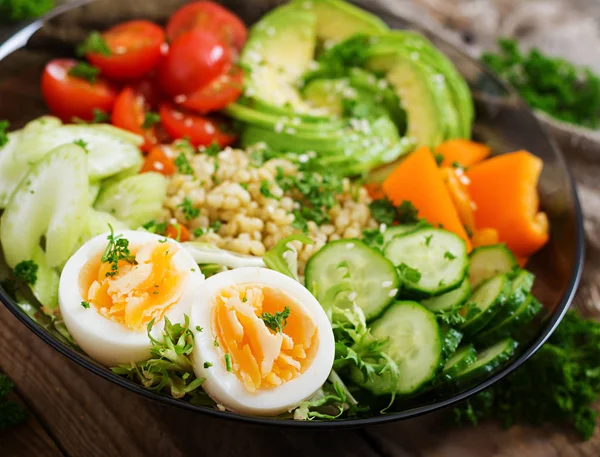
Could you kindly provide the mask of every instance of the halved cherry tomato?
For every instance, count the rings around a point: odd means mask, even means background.
[[[172,150],[168,146],[160,145],[152,148],[146,157],[143,165],[139,173],[150,172],[157,172],[167,176],[174,174],[177,169],[174,163]]]
[[[87,53],[86,56],[89,61],[101,69],[103,75],[113,79],[129,79],[140,78],[153,69],[158,63],[161,57],[161,50],[165,40],[165,34],[161,27],[149,21],[141,20],[136,20],[122,23],[101,34],[111,51],[111,55],[104,55],[100,53]]]
[[[166,97],[158,86],[155,75],[152,73],[144,78],[135,82],[132,82],[130,85],[134,91],[142,96],[150,109],[156,110],[162,100]]]
[[[43,97],[50,111],[65,122],[72,122],[74,117],[90,122],[94,117],[94,110],[101,110],[107,113],[111,113],[117,94],[117,90],[112,84],[100,77],[93,83],[77,77],[69,76],[68,71],[78,63],[72,59],[54,59],[47,64],[41,77],[41,89]]]
[[[189,31],[194,28],[199,28],[224,39],[226,43],[238,50],[241,50],[247,38],[247,29],[241,20],[234,14],[220,5],[207,1],[201,1],[188,4],[182,7],[171,16],[166,28],[168,38],[172,41],[184,33]]]
[[[166,55],[161,62],[158,69],[158,79],[162,89],[171,96],[188,95],[200,89],[225,71],[231,61],[231,55],[228,47],[223,40],[204,30],[195,29],[180,36],[172,42]]]
[[[203,114],[222,109],[229,104],[235,101],[241,96],[243,88],[243,72],[239,67],[234,66],[227,72],[222,74],[205,86],[182,100],[180,105],[193,111]]]
[[[183,112],[168,104],[163,104],[160,108],[160,115],[162,123],[167,132],[175,139],[187,138],[193,146],[208,146],[215,142],[224,147],[232,144],[236,137],[235,135],[224,131],[221,124],[213,118]]]
[[[144,137],[145,141],[141,149],[148,152],[157,142],[154,126],[153,125],[146,128],[143,127],[146,115],[149,111],[145,99],[141,94],[137,93],[130,87],[127,87],[121,91],[114,104],[112,115],[112,124],[121,128],[140,135]]]
[[[166,229],[165,236],[176,240],[180,242],[185,242],[190,240],[190,233],[188,229],[184,225],[180,224],[169,224]]]

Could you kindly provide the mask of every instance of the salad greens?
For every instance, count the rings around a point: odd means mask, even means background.
[[[501,77],[510,83],[520,94],[532,108],[541,110],[562,121],[591,128],[598,128],[600,119],[600,77],[587,68],[579,68],[563,59],[546,56],[534,48],[526,54],[521,52],[517,41],[513,39],[500,39],[498,43],[499,47],[499,53],[485,52],[481,59]]]
[[[0,430],[3,430],[27,420],[27,412],[22,406],[15,402],[8,400],[9,393],[14,389],[14,383],[5,375],[0,373]]]
[[[0,22],[15,22],[28,19],[32,19],[40,16],[52,9],[55,4],[55,0],[2,0],[0,3]]]

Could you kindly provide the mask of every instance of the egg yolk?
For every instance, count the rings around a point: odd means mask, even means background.
[[[173,257],[178,249],[169,243],[152,242],[138,247],[131,247],[130,251],[135,257],[136,262],[119,261],[117,273],[111,276],[111,263],[101,261],[103,252],[100,252],[85,264],[80,273],[79,280],[80,291],[83,298],[98,310],[99,314],[131,329],[137,331],[144,329],[152,319],[160,320],[164,315],[181,297],[188,274],[179,271],[174,264]]]
[[[257,284],[247,284],[228,287],[222,290],[215,298],[211,318],[212,333],[215,337],[216,350],[221,353],[223,362],[227,369],[235,374],[249,392],[276,387],[302,374],[310,366],[319,348],[318,328],[303,306],[283,292],[275,289]]]

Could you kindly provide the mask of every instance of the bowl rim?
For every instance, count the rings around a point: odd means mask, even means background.
[[[357,428],[409,419],[437,411],[454,405],[488,388],[518,368],[532,356],[549,338],[558,326],[570,307],[580,281],[584,262],[584,236],[583,215],[574,179],[555,140],[550,136],[531,110],[514,90],[498,78],[483,65],[453,44],[437,34],[437,39],[474,64],[519,101],[520,105],[533,116],[541,131],[547,138],[567,175],[573,201],[575,224],[575,265],[563,295],[552,316],[547,320],[545,328],[529,347],[509,364],[484,381],[446,399],[402,411],[364,418],[321,421],[303,421],[271,417],[249,416],[197,405],[153,392],[102,367],[54,337],[29,317],[4,291],[0,288],[0,301],[14,316],[43,341],[62,355],[96,375],[121,387],[155,402],[207,415],[211,417],[258,425],[275,425],[289,428],[314,429],[340,429]],[[0,45],[0,60],[25,46],[30,37],[43,26],[45,22],[62,14],[94,2],[98,0],[78,0],[57,7],[37,20],[26,23]],[[412,25],[412,21],[390,12],[384,13],[397,17]],[[377,8],[367,8],[375,14],[380,15],[384,12]],[[425,29],[429,33],[435,34],[431,29]]]

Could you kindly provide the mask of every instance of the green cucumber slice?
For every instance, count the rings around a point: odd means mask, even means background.
[[[503,244],[494,245],[478,247],[472,251],[469,257],[470,262],[469,273],[469,277],[473,288],[489,278],[498,274],[505,274],[510,272],[519,266],[514,256],[508,248]]]
[[[406,301],[393,303],[385,312],[371,327],[372,335],[379,340],[388,340],[385,351],[399,365],[399,377],[396,390],[399,394],[411,394],[417,392],[420,388],[433,379],[442,363],[443,344],[439,326],[434,314],[416,302]]]
[[[423,300],[421,304],[433,312],[446,311],[461,307],[468,299],[471,294],[471,287],[468,278],[465,278],[462,282],[459,287],[451,291],[438,296]]]
[[[502,364],[503,364],[513,356],[518,345],[516,341],[510,338],[506,338],[490,346],[483,350],[478,352],[476,360],[469,366],[465,369],[457,373],[453,378],[456,381],[463,381],[486,377]]]
[[[387,228],[383,234],[384,238],[383,246],[387,246],[390,241],[396,237],[415,231],[421,227],[419,224],[403,224],[401,225],[391,226]]]
[[[473,345],[467,345],[457,350],[446,362],[442,371],[443,377],[447,380],[451,380],[456,377],[459,373],[463,372],[477,360],[477,353]]]
[[[105,212],[92,209],[89,209],[84,232],[82,236],[82,244],[92,238],[98,235],[109,232],[111,226],[114,231],[131,229],[131,227],[117,219],[112,215]]]
[[[465,310],[468,314],[467,319],[461,328],[465,333],[474,334],[486,326],[504,304],[510,294],[511,284],[506,275],[497,275],[480,284],[475,290],[465,306]]]
[[[465,242],[456,235],[445,230],[433,228],[424,228],[392,239],[383,251],[385,255],[393,264],[399,268],[401,281],[405,289],[422,295],[429,296],[439,295],[459,287],[467,272],[468,262]]]
[[[476,342],[483,345],[490,344],[503,338],[517,334],[522,329],[533,320],[542,307],[541,303],[532,295],[528,295],[527,299],[520,306],[513,314],[494,326],[490,325],[485,331],[477,335]]]
[[[351,239],[334,241],[327,244],[311,257],[306,266],[305,275],[306,286],[326,309],[332,305],[347,307],[354,301],[363,310],[366,319],[373,319],[383,312],[388,305],[394,300],[399,286],[399,280],[396,270],[391,262],[382,255],[379,251],[368,246],[360,240]],[[331,298],[331,291],[342,284],[350,284],[350,290],[343,291]]]
[[[58,147],[36,164],[21,182],[10,200],[1,220],[0,229],[0,239],[8,265],[12,268],[21,261],[32,259],[43,237],[45,239],[46,264],[50,267],[57,267],[63,265],[76,248],[83,229],[88,207],[88,191],[87,160],[80,147],[71,144]]]
[[[128,226],[137,227],[154,218],[161,212],[163,202],[166,197],[166,179],[162,174],[151,172],[126,177],[120,181],[112,182],[101,190],[94,205],[95,209],[108,213]]]
[[[48,266],[46,262],[46,257],[44,252],[40,246],[36,246],[33,252],[32,259],[38,266],[37,274],[37,278],[34,284],[30,286],[33,293],[37,300],[44,306],[46,314],[51,314],[54,310],[58,308],[58,300],[59,274],[57,270]]]

